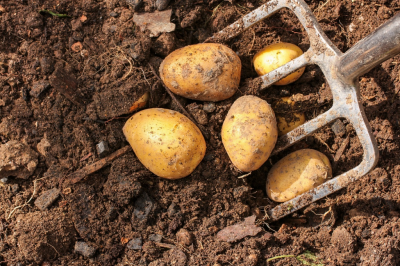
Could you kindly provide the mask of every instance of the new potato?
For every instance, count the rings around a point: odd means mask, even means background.
[[[266,187],[267,195],[273,200],[279,202],[285,202],[318,186],[332,177],[332,169],[329,160],[325,155],[318,151],[310,149],[303,149],[294,152],[288,155],[279,161],[273,166],[268,174]]]
[[[253,64],[258,75],[261,76],[266,74],[280,67],[303,54],[303,51],[297,46],[293,44],[281,42],[267,46],[256,54],[253,59]],[[303,67],[274,83],[274,85],[286,85],[291,83],[297,80],[304,73],[305,67]]]
[[[273,110],[267,102],[255,96],[244,96],[239,98],[234,102],[229,111],[222,126],[222,130],[221,135],[223,144],[233,164],[240,170],[244,172],[254,171],[260,167],[269,157],[276,143],[278,134],[276,120]]]
[[[304,123],[306,119],[305,118],[305,114],[303,113],[292,113],[292,119],[288,121],[285,117],[278,115],[277,115],[278,135],[280,136],[285,134],[291,131]],[[286,104],[293,106],[294,102],[289,98],[291,97],[284,97],[280,99]]]
[[[235,93],[239,86],[241,71],[241,61],[234,51],[223,45],[215,43],[202,43],[184,47],[173,52],[166,57],[160,66],[160,76],[166,86],[174,93],[187,98],[195,100],[208,101],[220,101],[229,98]]]
[[[123,132],[127,140],[130,144],[141,163],[152,172],[158,176],[169,179],[178,179],[190,175],[202,160],[205,154],[206,148],[206,144],[203,136],[195,124],[183,115],[175,111],[159,108],[153,108],[141,111],[132,116],[126,123],[123,128]]]

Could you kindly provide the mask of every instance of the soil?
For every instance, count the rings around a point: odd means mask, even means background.
[[[242,62],[241,86],[233,98],[213,104],[176,97],[196,117],[201,117],[201,123],[209,134],[206,157],[189,177],[172,181],[157,177],[146,169],[131,151],[76,184],[64,186],[64,181],[70,173],[89,165],[127,145],[121,129],[132,112],[131,107],[146,91],[150,94],[148,107],[162,107],[180,111],[176,103],[162,87],[150,67],[157,69],[163,58],[175,49],[204,41],[214,33],[266,2],[253,0],[207,1],[174,0],[166,7],[173,10],[171,20],[176,26],[175,31],[154,38],[134,25],[132,20],[134,12],[154,12],[156,6],[165,6],[165,1],[84,0],[80,1],[64,0],[0,0],[0,144],[16,141],[35,155],[35,167],[29,169],[29,177],[10,176],[0,182],[0,265],[250,265],[304,265],[297,256],[312,253],[318,258],[318,265],[400,265],[400,115],[400,55],[388,60],[359,79],[362,103],[379,147],[380,159],[375,169],[347,187],[287,217],[263,226],[261,233],[229,243],[218,239],[217,233],[228,226],[243,222],[246,217],[255,215],[259,221],[275,203],[268,199],[265,191],[266,175],[273,164],[290,152],[302,148],[313,148],[326,154],[334,164],[333,175],[338,175],[358,165],[362,159],[362,148],[353,128],[345,119],[340,127],[326,126],[292,147],[273,156],[258,170],[245,177],[233,167],[222,145],[220,133],[223,121],[234,100],[245,94],[255,94],[269,102],[280,115],[288,111],[277,103],[282,96],[293,96],[297,99],[296,110],[305,111],[307,121],[326,111],[332,104],[331,90],[318,66],[308,66],[301,80],[286,86],[274,86],[262,91],[257,90],[259,84],[251,81],[257,76],[251,64],[252,57],[265,46],[280,41],[294,43],[305,51],[309,46],[309,39],[297,18],[289,10],[283,10],[225,43],[237,53]],[[400,11],[400,0],[351,1],[339,0],[331,1],[306,0],[327,35],[343,53]],[[40,199],[40,210],[33,202],[50,189],[59,189],[61,194],[47,203],[46,196]],[[104,140],[108,148],[97,150],[96,145]],[[268,262],[267,259],[280,255],[294,255]],[[69,15],[60,17],[40,10]]]

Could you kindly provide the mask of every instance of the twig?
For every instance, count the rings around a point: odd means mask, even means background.
[[[238,177],[238,179],[241,179],[246,177],[252,174],[252,172],[248,172],[250,173],[247,173],[243,175]]]
[[[350,141],[350,135],[348,135],[341,145],[340,147],[336,153],[334,159],[334,163],[336,164],[339,160],[341,156],[344,152],[348,145]]]
[[[7,218],[8,219],[10,219],[15,211],[18,209],[22,208],[28,205],[32,200],[36,193],[36,182],[45,178],[47,177],[43,177],[38,179],[37,179],[33,181],[34,186],[34,190],[31,196],[28,201],[27,200],[24,204],[17,206],[12,210]]]
[[[65,182],[68,184],[74,184],[80,181],[89,175],[99,170],[109,164],[114,160],[119,157],[131,150],[131,146],[127,145],[108,156],[92,164],[78,170],[73,173],[67,177],[69,179]]]
[[[157,74],[157,73],[151,64],[149,64],[149,66],[151,69],[154,75],[160,82],[163,86],[167,92],[185,115],[194,123],[196,124],[196,125],[200,130],[206,139],[209,139],[209,135],[207,131],[199,124],[197,122],[193,117],[193,116],[186,111],[186,110],[176,98],[175,96],[168,88]]]
[[[172,249],[176,248],[176,246],[171,244],[161,243],[162,242],[158,243],[160,242],[154,242],[154,244],[160,247]]]
[[[286,258],[293,257],[297,257],[294,255],[279,255],[281,256],[277,256],[267,259],[267,262],[277,259]]]

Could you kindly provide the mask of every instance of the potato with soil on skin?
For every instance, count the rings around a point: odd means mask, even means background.
[[[195,100],[208,101],[220,101],[229,98],[234,95],[239,86],[241,71],[241,61],[234,51],[224,45],[213,43],[201,43],[184,47],[173,52],[165,58],[160,67],[160,74],[161,78],[167,87],[174,93],[187,98]]]
[[[206,149],[206,144],[203,136],[195,124],[185,116],[175,111],[161,108],[154,108],[141,111],[132,116],[126,123],[123,128],[123,132],[127,140],[130,144],[141,163],[152,172],[158,176],[169,179],[177,179],[185,177],[192,173],[204,157]]]
[[[264,75],[284,65],[290,61],[298,57],[303,54],[303,51],[297,46],[293,44],[281,42],[267,46],[256,54],[253,59],[253,64],[256,71],[259,76]],[[274,85],[286,85],[291,83],[299,79],[304,72],[305,67],[303,67],[274,83]]]
[[[277,202],[284,202],[294,198],[320,185],[332,177],[332,169],[329,160],[325,155],[318,151],[310,149],[303,149],[294,152],[288,155],[276,163],[271,169],[268,174],[266,189],[268,197]]]
[[[255,96],[244,96],[239,98],[234,102],[229,111],[222,126],[222,130],[221,135],[223,144],[232,162],[240,171],[247,172],[257,170],[269,157],[276,143],[278,134],[276,120],[274,112],[267,102]]]
[[[278,133],[279,136],[283,135],[291,131],[304,123],[306,119],[305,120],[305,115],[304,113],[294,112],[296,113],[291,113],[291,120],[287,121],[286,117],[279,115],[275,116],[277,117]],[[281,98],[282,102],[288,105],[293,106],[294,104],[290,97],[283,97],[284,98]]]

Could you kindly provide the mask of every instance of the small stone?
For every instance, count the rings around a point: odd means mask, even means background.
[[[337,120],[333,123],[331,127],[333,132],[334,132],[336,136],[342,137],[344,136],[346,132],[346,128],[342,121],[338,119],[339,120]]]
[[[119,14],[116,12],[112,11],[112,13],[111,11],[109,15],[112,17],[118,17]]]
[[[101,157],[106,155],[109,151],[108,143],[106,141],[102,141],[96,145],[96,149],[98,153],[99,156]]]
[[[160,243],[162,239],[162,235],[158,234],[153,234],[149,235],[148,239],[151,241]]]
[[[46,89],[50,88],[50,84],[49,82],[44,80],[40,80],[33,83],[30,91],[30,95],[36,98],[38,98],[42,92],[43,93]]]
[[[141,6],[143,2],[143,0],[126,0],[127,4],[131,5],[135,11],[139,9]]]
[[[54,62],[52,58],[48,57],[43,57],[40,59],[40,63],[41,69],[42,74],[47,75],[51,74],[54,70]]]
[[[6,177],[2,178],[1,177],[0,182],[1,182],[5,184],[8,183],[8,178]]]
[[[188,230],[184,229],[180,229],[177,233],[176,235],[177,241],[180,244],[184,246],[188,246],[192,244],[193,242],[193,236]]]
[[[208,103],[204,103],[203,108],[204,111],[208,113],[211,113],[215,111],[216,110],[216,106],[215,103],[211,102],[206,102]]]
[[[133,250],[141,250],[142,248],[142,238],[138,237],[140,238],[135,238],[129,241],[127,245],[127,248]]]
[[[141,221],[147,219],[151,212],[155,207],[155,205],[154,201],[150,198],[146,192],[144,192],[135,202],[133,214],[133,218],[135,218]]]
[[[167,8],[168,4],[169,4],[170,0],[156,0],[156,3],[155,3],[157,10],[161,11]]]
[[[93,247],[89,245],[85,242],[81,241],[79,241],[75,243],[75,249],[74,247],[75,252],[80,254],[84,256],[85,257],[89,258],[93,257],[96,251],[97,250]]]
[[[167,214],[168,212],[168,217],[170,218],[174,217],[177,212],[179,211],[179,207],[174,203],[170,203],[172,204],[168,207]]]
[[[18,192],[19,190],[19,185],[18,184],[15,184],[11,185],[11,190],[14,194]]]
[[[172,9],[168,9],[170,10],[158,11],[151,13],[147,12],[141,13],[135,13],[133,16],[133,21],[135,25],[139,27],[142,32],[150,30],[149,37],[158,37],[161,33],[166,32],[173,32],[177,26],[175,24],[170,22],[171,17],[172,13]]]
[[[256,220],[256,216],[253,216],[255,215],[245,218],[243,222],[240,222],[234,225],[229,226],[223,229],[217,233],[217,239],[231,243],[236,241],[242,239],[247,236],[254,236],[261,232],[262,228],[256,225],[255,220]]]
[[[57,189],[55,188],[45,192],[36,199],[34,205],[43,211],[47,209],[50,205],[54,203],[55,200],[59,197],[60,193],[61,192]]]

